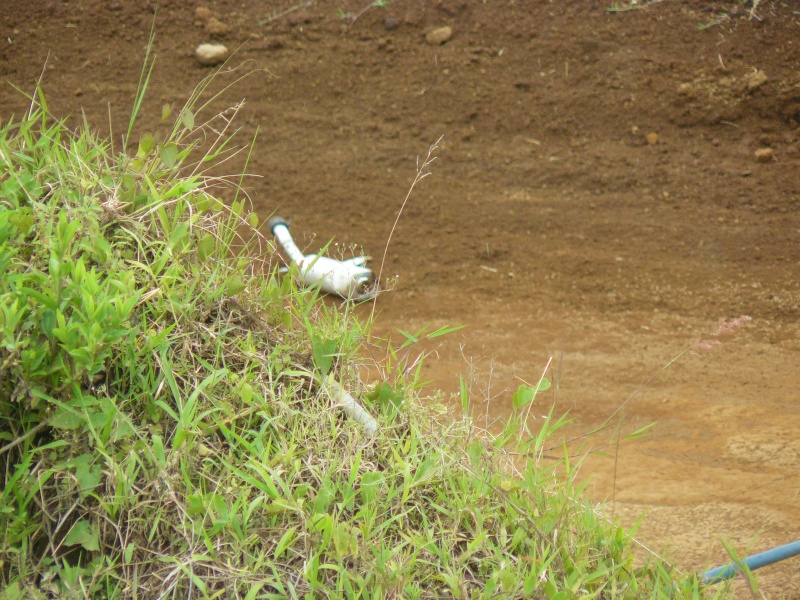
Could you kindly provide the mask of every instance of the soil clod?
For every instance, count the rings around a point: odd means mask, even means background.
[[[453,34],[453,31],[451,27],[446,26],[434,29],[426,34],[426,42],[431,45],[440,45],[445,43],[450,40]]]
[[[754,154],[756,161],[764,163],[774,160],[775,154],[772,148],[767,147],[756,150]]]

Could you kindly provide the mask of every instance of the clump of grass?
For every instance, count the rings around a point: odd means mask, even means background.
[[[275,257],[258,235],[240,235],[258,222],[238,197],[229,206],[218,200],[202,169],[228,147],[229,137],[219,138],[204,155],[192,154],[212,125],[200,122],[194,95],[163,142],[143,134],[134,155],[116,154],[86,126],[74,132],[52,118],[40,93],[25,116],[0,128],[0,433],[0,583],[5,598],[454,598],[701,597],[697,577],[681,578],[663,561],[635,566],[630,536],[577,499],[570,460],[545,462],[541,451],[561,423],[548,418],[539,430],[529,430],[527,413],[540,388],[520,390],[513,415],[499,436],[478,436],[471,420],[422,397],[395,350],[388,349],[394,367],[372,388],[366,391],[356,377],[356,356],[370,326],[318,301],[316,291],[297,288],[292,277],[277,278]],[[334,405],[323,382],[330,374],[364,401],[380,423],[379,435],[369,437]],[[508,459],[512,452],[529,460],[517,471]]]

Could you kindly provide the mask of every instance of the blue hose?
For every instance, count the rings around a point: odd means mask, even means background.
[[[702,575],[701,579],[703,583],[708,585],[718,583],[724,580],[732,578],[742,571],[739,564],[745,564],[751,571],[795,556],[800,555],[800,541],[796,541],[747,558],[741,563],[732,563],[722,567],[716,568],[707,572]]]

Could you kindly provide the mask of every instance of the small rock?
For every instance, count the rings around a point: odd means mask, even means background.
[[[693,91],[692,85],[689,83],[681,83],[678,87],[677,91],[679,95],[686,96],[691,95]]]
[[[634,126],[631,127],[631,134],[635,136],[636,135],[638,135],[640,130],[639,127],[634,125]]]
[[[451,27],[446,26],[444,27],[437,28],[429,32],[426,36],[427,43],[431,45],[441,45],[448,41],[452,36],[453,32]]]
[[[202,44],[196,48],[196,56],[200,63],[207,66],[212,66],[224,62],[227,58],[229,53],[226,46],[219,44]]]
[[[225,24],[215,17],[210,17],[205,24],[205,29],[207,33],[213,36],[226,35],[229,31],[229,27]]]
[[[79,87],[74,90],[74,94],[75,96],[79,96],[83,95],[84,92],[83,92],[82,88]]]
[[[384,26],[386,30],[390,31],[396,29],[399,25],[399,21],[395,18],[386,18],[384,21]]]
[[[771,148],[761,148],[756,150],[754,154],[756,161],[761,162],[771,162],[774,158],[774,150]]]
[[[752,91],[757,89],[763,85],[768,81],[768,78],[764,72],[759,70],[751,77],[750,77],[747,83],[748,90]]]
[[[210,9],[204,6],[198,6],[195,10],[195,20],[200,21],[204,23],[210,19],[212,15]]]
[[[658,143],[659,139],[659,135],[655,132],[651,132],[646,135],[647,143],[650,145],[655,145]]]

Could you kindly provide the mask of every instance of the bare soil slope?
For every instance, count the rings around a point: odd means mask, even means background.
[[[157,132],[163,103],[181,103],[207,70],[193,58],[197,44],[215,40],[238,50],[220,84],[259,67],[219,100],[220,108],[245,98],[238,118],[245,138],[260,130],[248,171],[263,176],[248,183],[264,218],[276,212],[293,219],[296,238],[314,250],[331,237],[346,247],[355,243],[379,259],[415,170],[415,159],[443,134],[433,172],[415,191],[394,234],[384,273],[397,277],[394,291],[378,299],[379,328],[415,330],[428,323],[469,325],[440,344],[425,368],[438,387],[455,390],[458,372],[478,371],[473,387],[488,401],[474,409],[491,417],[503,414],[520,379],[534,381],[553,355],[559,406],[574,417],[573,436],[598,425],[654,373],[659,376],[627,405],[624,432],[657,420],[650,437],[620,447],[617,460],[593,456],[582,467],[597,501],[615,499],[614,512],[628,522],[648,512],[638,537],[653,550],[667,550],[686,571],[726,559],[719,537],[756,551],[798,539],[800,467],[800,341],[798,337],[800,253],[800,3],[762,0],[750,19],[751,3],[668,0],[621,12],[608,12],[611,2],[522,0],[398,0],[381,9],[348,0],[296,3],[271,0],[205,2],[223,28],[187,0],[162,0],[156,15],[158,58],[141,125]],[[6,1],[0,16],[0,78],[28,91],[40,75],[52,109],[77,123],[82,113],[105,134],[112,123],[116,144],[126,127],[156,3],[93,0]],[[761,585],[768,597],[800,597],[800,569],[796,561],[762,571]],[[734,337],[702,353],[698,340],[713,340],[720,320],[745,314],[754,319]],[[9,84],[0,87],[0,115],[6,120],[26,102]],[[442,45],[426,43],[426,32],[450,26],[452,37]],[[686,347],[692,349],[661,373],[661,367]],[[754,152],[771,148],[762,163]]]

